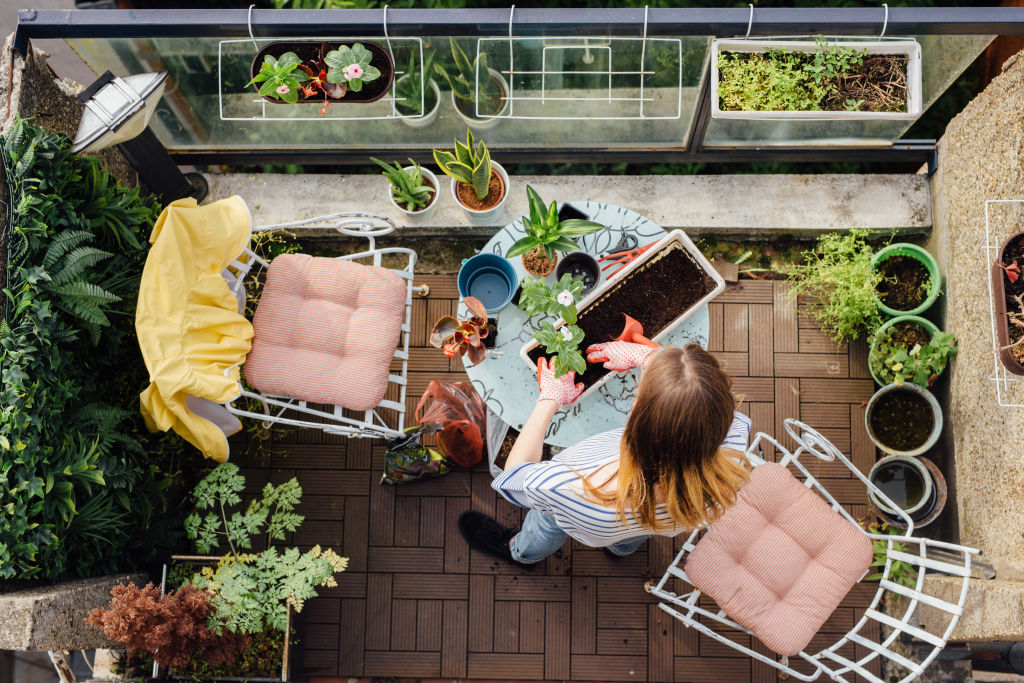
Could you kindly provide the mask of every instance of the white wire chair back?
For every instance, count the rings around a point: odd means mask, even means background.
[[[803,651],[796,656],[810,665],[810,672],[801,672],[792,667],[787,656],[778,660],[737,642],[698,619],[702,618],[753,636],[750,630],[728,617],[723,610],[714,611],[697,603],[701,595],[684,572],[685,561],[705,529],[693,531],[657,584],[649,583],[646,589],[663,601],[658,606],[690,628],[799,680],[812,681],[822,677],[844,683],[852,683],[851,674],[856,674],[871,683],[885,683],[867,668],[877,659],[890,671],[884,680],[905,683],[918,678],[943,648],[962,614],[971,575],[971,560],[978,550],[960,545],[913,536],[914,520],[900,510],[900,518],[908,525],[902,536],[866,532],[799,459],[808,453],[823,462],[837,462],[844,466],[885,504],[896,510],[900,509],[851,462],[836,446],[814,429],[794,419],[785,419],[785,432],[798,446],[792,451],[767,433],[757,433],[745,454],[754,467],[766,463],[763,448],[771,444],[780,455],[778,464],[795,468],[803,478],[803,484],[823,497],[833,509],[873,541],[886,543],[886,558],[876,592],[865,612],[849,631],[830,646],[814,653]],[[961,577],[959,596],[955,603],[926,592],[925,579],[929,572]],[[922,604],[948,614],[948,621],[942,629],[929,630],[917,623],[917,611]],[[917,571],[914,587],[895,582],[893,575],[894,562],[908,563]],[[891,602],[903,614],[898,618],[884,613],[886,593],[900,599]],[[839,650],[851,644],[866,654],[852,658],[839,654]],[[917,662],[906,655],[907,638],[918,644]],[[683,582],[683,589],[675,593],[678,582]],[[877,630],[880,637],[870,636]]]

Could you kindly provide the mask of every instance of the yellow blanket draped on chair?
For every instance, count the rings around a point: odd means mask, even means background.
[[[239,367],[249,351],[253,334],[252,324],[239,312],[239,303],[221,274],[233,259],[237,259],[250,241],[251,219],[245,202],[237,195],[202,207],[192,198],[176,200],[166,207],[154,226],[150,240],[152,246],[143,271],[136,315],[136,328],[140,347],[149,373],[150,385],[141,395],[141,412],[152,431],[172,429],[212,459],[223,463],[229,455],[227,437],[241,428],[239,421],[219,404],[239,396]]]

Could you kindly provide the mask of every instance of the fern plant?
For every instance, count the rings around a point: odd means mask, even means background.
[[[435,161],[443,172],[457,181],[468,185],[472,188],[478,199],[482,200],[486,198],[488,194],[491,174],[491,159],[485,144],[482,140],[477,143],[471,131],[467,127],[466,143],[462,143],[456,139],[454,143],[454,153],[435,149],[433,153]]]
[[[394,201],[400,206],[404,205],[407,211],[414,211],[422,209],[430,204],[432,196],[436,191],[432,186],[424,184],[421,167],[413,160],[409,159],[412,168],[407,171],[396,162],[393,167],[379,159],[370,157],[372,161],[385,170],[381,173],[387,178],[390,184]]]

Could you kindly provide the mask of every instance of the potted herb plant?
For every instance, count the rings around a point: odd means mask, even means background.
[[[336,102],[356,102],[367,103],[377,101],[389,91],[394,78],[394,65],[388,50],[375,43],[341,43],[329,51],[329,44],[298,41],[276,41],[266,45],[258,51],[252,62],[250,70],[252,79],[247,85],[256,85],[261,96],[269,102],[293,104],[324,100],[320,113],[325,113]]]
[[[389,198],[394,206],[413,221],[423,219],[433,213],[438,203],[437,199],[438,179],[429,169],[425,169],[410,158],[410,166],[400,167],[396,161],[393,167],[375,157],[370,159],[383,169],[382,173],[389,181]]]
[[[908,456],[922,455],[937,442],[942,431],[943,417],[941,408],[931,392],[913,383],[907,382],[900,384],[893,383],[880,388],[869,400],[865,415],[866,429],[871,440],[886,453]]]
[[[876,288],[883,277],[872,265],[873,250],[867,239],[867,230],[854,229],[847,232],[828,233],[820,236],[814,249],[803,252],[803,261],[787,268],[791,296],[805,296],[816,300],[818,305],[809,311],[825,333],[838,343],[859,338],[878,328],[882,321],[877,305]]]
[[[814,41],[728,39],[713,39],[711,63],[712,113],[713,118],[740,119],[915,119],[922,111],[921,46],[913,39],[875,42],[828,40],[820,36]]]
[[[1000,247],[996,260],[991,266],[991,279],[996,332],[999,346],[998,355],[1001,363],[1011,374],[1024,375],[1024,283],[1021,279],[1021,264],[1024,264],[1024,230],[1010,236]]]
[[[440,109],[440,88],[431,76],[434,72],[433,68],[435,55],[430,50],[423,54],[423,68],[418,72],[416,68],[416,52],[411,53],[407,71],[403,76],[395,81],[396,108],[403,123],[412,128],[424,128],[433,124]]]
[[[556,330],[550,321],[545,320],[540,323],[542,329],[533,333],[532,337],[546,352],[540,355],[554,357],[554,372],[556,377],[560,377],[573,370],[578,376],[582,376],[587,368],[587,363],[579,349],[579,345],[584,341],[584,332],[579,327],[569,324],[563,325]]]
[[[929,308],[938,298],[941,288],[941,273],[935,260],[930,253],[917,245],[906,243],[895,243],[882,248],[872,257],[872,267],[881,274],[882,279],[876,286],[879,309],[888,316],[906,315],[920,315]]]
[[[590,220],[576,219],[560,220],[555,201],[547,207],[533,187],[527,186],[527,193],[529,205],[529,216],[522,219],[526,235],[514,243],[506,253],[506,259],[520,256],[524,267],[530,274],[542,277],[554,270],[558,260],[557,251],[569,252],[576,251],[579,247],[569,238],[582,236],[603,229],[604,225]]]
[[[472,63],[465,52],[451,37],[450,43],[453,71],[450,75],[441,63],[434,64],[434,71],[447,82],[450,88],[452,103],[458,115],[464,119],[469,126],[479,129],[491,128],[498,123],[509,108],[508,98],[509,85],[501,73],[487,66],[486,54],[480,53]],[[487,81],[479,81],[477,77],[487,74]]]
[[[880,385],[909,381],[924,387],[932,386],[957,352],[957,341],[953,334],[942,332],[931,322],[918,316],[899,316],[884,323],[872,337],[868,358],[869,369],[876,382]]]
[[[470,295],[462,300],[471,314],[470,320],[461,320],[452,316],[443,316],[434,325],[431,331],[429,341],[434,348],[441,348],[447,357],[467,356],[473,365],[477,365],[483,361],[486,355],[484,340],[491,334],[492,327],[488,325],[487,312],[482,302]]]
[[[501,211],[507,199],[509,184],[508,174],[500,164],[491,160],[488,149],[482,140],[476,141],[471,131],[467,129],[466,144],[455,140],[453,152],[438,150],[433,151],[435,161],[443,172],[452,178],[451,190],[454,198],[464,209],[474,224],[486,224],[493,223]]]

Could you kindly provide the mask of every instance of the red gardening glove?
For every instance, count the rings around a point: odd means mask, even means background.
[[[643,344],[624,341],[613,341],[589,346],[586,350],[588,363],[603,363],[605,369],[621,372],[629,370],[643,365],[648,355],[652,354],[656,349]]]
[[[540,394],[539,399],[547,399],[554,400],[559,407],[571,404],[577,399],[584,390],[584,384],[575,382],[575,372],[571,370],[561,377],[555,377],[554,366],[554,359],[546,359],[542,357],[537,362],[537,378]]]

